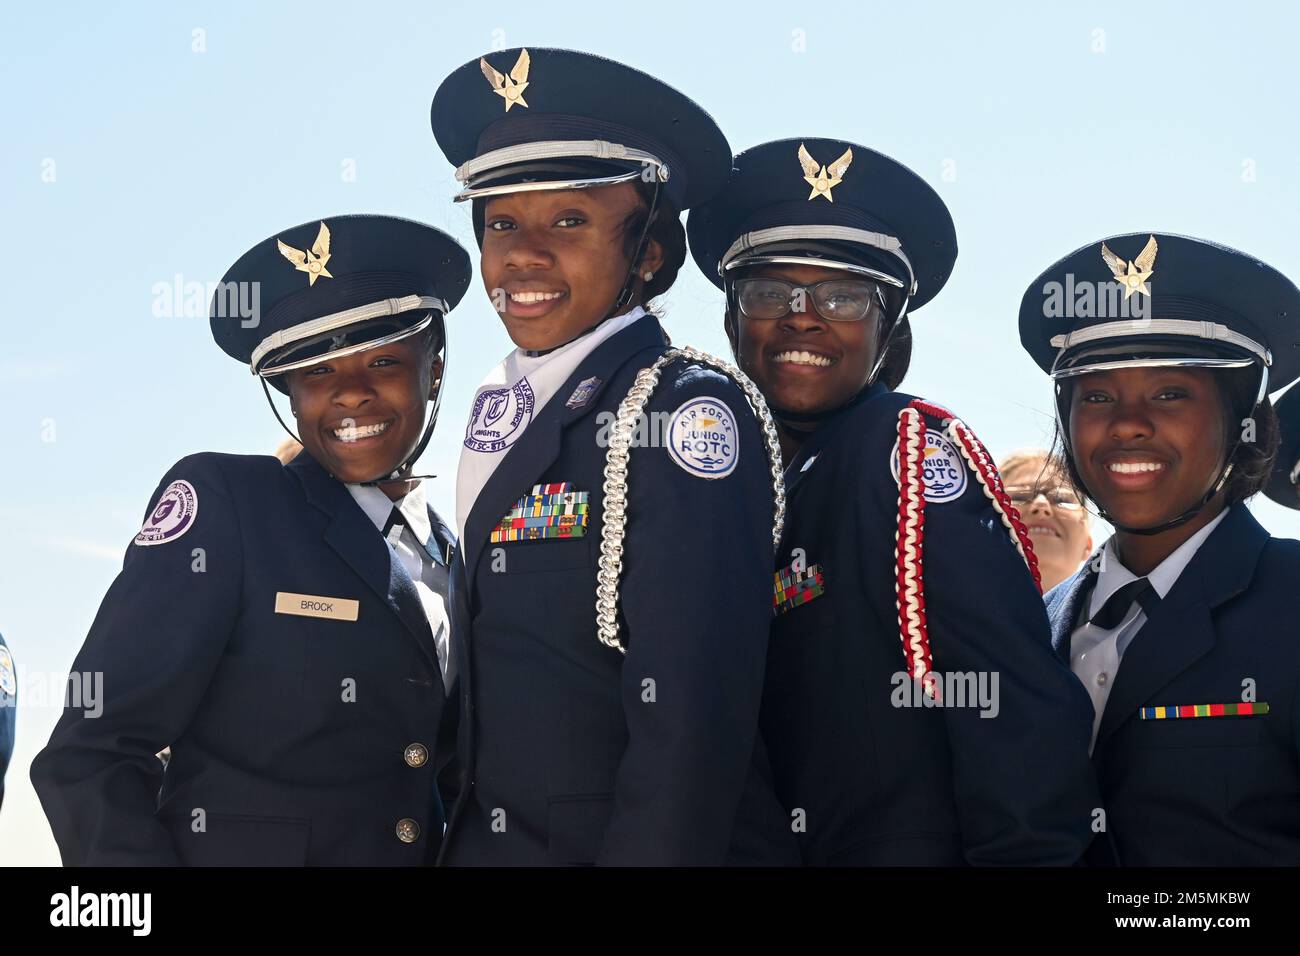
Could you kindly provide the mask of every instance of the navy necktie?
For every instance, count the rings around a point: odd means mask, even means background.
[[[1148,616],[1159,603],[1160,597],[1147,578],[1139,578],[1122,586],[1106,600],[1098,612],[1089,619],[1089,623],[1104,630],[1112,630],[1122,623],[1134,603],[1139,603]]]

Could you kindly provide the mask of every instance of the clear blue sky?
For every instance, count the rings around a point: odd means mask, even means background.
[[[8,12],[0,40],[0,268],[8,305],[0,326],[0,438],[0,628],[12,646],[23,679],[55,684],[53,700],[24,702],[0,825],[0,863],[57,863],[58,855],[26,773],[57,718],[61,683],[162,474],[175,459],[200,450],[269,454],[282,436],[251,376],[212,345],[205,315],[156,316],[155,284],[216,281],[245,248],[288,225],[350,211],[413,217],[447,229],[473,249],[467,210],[449,203],[455,182],[427,126],[430,98],[445,73],[496,46],[578,47],[636,65],[690,94],[716,117],[736,149],[787,136],[833,136],[873,146],[909,165],[936,186],[955,216],[961,253],[948,288],[914,319],[916,354],[906,388],[957,409],[997,454],[1045,441],[1050,431],[1050,385],[1019,348],[1014,318],[1023,289],[1052,260],[1084,243],[1117,231],[1164,230],[1209,237],[1243,249],[1300,278],[1300,90],[1294,51],[1300,16],[1290,4],[1132,3],[654,3],[248,3],[23,5]],[[451,518],[456,452],[474,386],[510,346],[486,297],[476,286],[450,320],[451,362],[441,430],[425,457],[436,507]],[[688,266],[664,303],[672,338],[723,354],[719,293]],[[1300,537],[1300,516],[1261,501],[1255,511],[1275,534]]]

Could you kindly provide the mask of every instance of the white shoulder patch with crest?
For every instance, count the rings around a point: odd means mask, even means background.
[[[153,510],[133,542],[136,546],[149,546],[167,543],[183,535],[192,527],[197,514],[198,502],[196,489],[186,480],[175,480],[165,489]]]
[[[709,479],[724,478],[735,469],[739,456],[738,429],[734,414],[726,403],[714,397],[708,396],[688,400],[672,413],[665,438],[670,456],[677,465],[694,476]]]
[[[948,438],[937,429],[932,428],[926,430],[926,445],[922,467],[925,500],[929,503],[945,503],[959,498],[967,489],[968,475],[966,463],[959,451]],[[895,482],[899,483],[899,445],[896,439],[891,453],[890,466]]]

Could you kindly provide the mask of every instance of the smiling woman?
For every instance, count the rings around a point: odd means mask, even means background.
[[[459,783],[442,860],[454,865],[779,863],[795,859],[789,828],[763,774],[765,759],[757,731],[770,609],[773,531],[782,521],[775,436],[758,392],[720,372],[718,360],[673,351],[647,301],[670,287],[686,254],[679,214],[725,184],[732,155],[720,130],[695,103],[651,77],[597,56],[560,50],[511,50],[467,64],[442,83],[433,100],[433,129],[473,202],[483,284],[516,348],[482,381],[469,412],[457,481],[457,505],[463,548],[455,567],[454,633],[472,668],[462,687]],[[627,437],[640,420],[666,423],[646,449]]]
[[[297,422],[299,439],[314,459],[344,483],[359,483],[390,476],[398,464],[408,461],[420,443],[426,427],[427,402],[436,400],[442,377],[441,332],[432,325],[418,335],[372,349],[307,366],[286,373],[292,413]],[[378,486],[393,500],[400,500],[414,484],[403,476]]]
[[[1248,865],[1300,863],[1300,767],[1296,759],[1300,734],[1300,649],[1274,622],[1293,617],[1295,582],[1300,579],[1300,542],[1270,538],[1243,503],[1265,486],[1278,444],[1277,420],[1266,396],[1300,377],[1300,358],[1294,349],[1300,292],[1290,280],[1253,257],[1206,241],[1163,234],[1132,234],[1082,248],[1049,268],[1025,293],[1020,314],[1021,343],[1055,382],[1061,465],[1117,532],[1082,569],[1046,596],[1054,646],[1093,700],[1093,757],[1104,793],[1107,827],[1090,851],[1092,862],[1131,865]],[[1063,316],[1045,306],[1044,291],[1068,276],[1077,288],[1128,280],[1125,295],[1147,309],[1139,319],[1118,315]]]
[[[1088,515],[1078,491],[1070,485],[1070,479],[1047,450],[1030,449],[1012,453],[999,463],[998,468],[1012,503],[1019,511],[1031,538],[1038,561],[1043,590],[1047,591],[1075,573],[1092,549],[1092,538],[1089,530]]]
[[[449,700],[458,661],[449,654],[446,599],[451,532],[427,503],[412,470],[436,418],[443,317],[468,289],[469,254],[441,231],[408,220],[359,214],[296,225],[256,244],[232,265],[221,284],[259,287],[265,312],[249,324],[214,296],[209,323],[219,346],[265,384],[289,394],[304,448],[285,464],[272,457],[202,453],[182,459],[164,477],[73,667],[73,673],[102,676],[103,693],[91,709],[74,694],[30,774],[68,865],[421,865],[436,857],[445,823],[436,775],[446,761],[438,727],[456,714]]]
[[[778,797],[804,824],[796,838],[807,865],[1071,864],[1085,851],[1095,792],[1086,752],[1087,701],[1049,647],[1032,543],[979,440],[952,413],[928,401],[894,391],[911,361],[906,315],[930,302],[943,287],[957,254],[954,224],[940,196],[909,168],[867,147],[830,138],[768,142],[739,154],[728,189],[690,215],[688,232],[695,261],[726,294],[725,327],[740,366],[764,393],[779,424],[785,470],[788,521],[774,572],[772,640],[760,723]],[[974,703],[938,678],[997,683],[997,712],[974,713]]]

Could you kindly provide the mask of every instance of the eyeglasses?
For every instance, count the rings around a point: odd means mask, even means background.
[[[755,277],[736,280],[734,284],[737,303],[741,311],[747,318],[761,320],[781,319],[793,311],[806,312],[808,300],[819,316],[830,321],[860,321],[871,315],[874,308],[884,308],[883,294],[876,282],[859,279],[832,279],[805,286],[774,278]]]
[[[1007,486],[1006,491],[1012,502],[1019,510],[1032,503],[1040,494],[1054,507],[1069,511],[1077,511],[1082,509],[1082,504],[1072,490],[1064,486],[1045,488],[1029,486]]]

